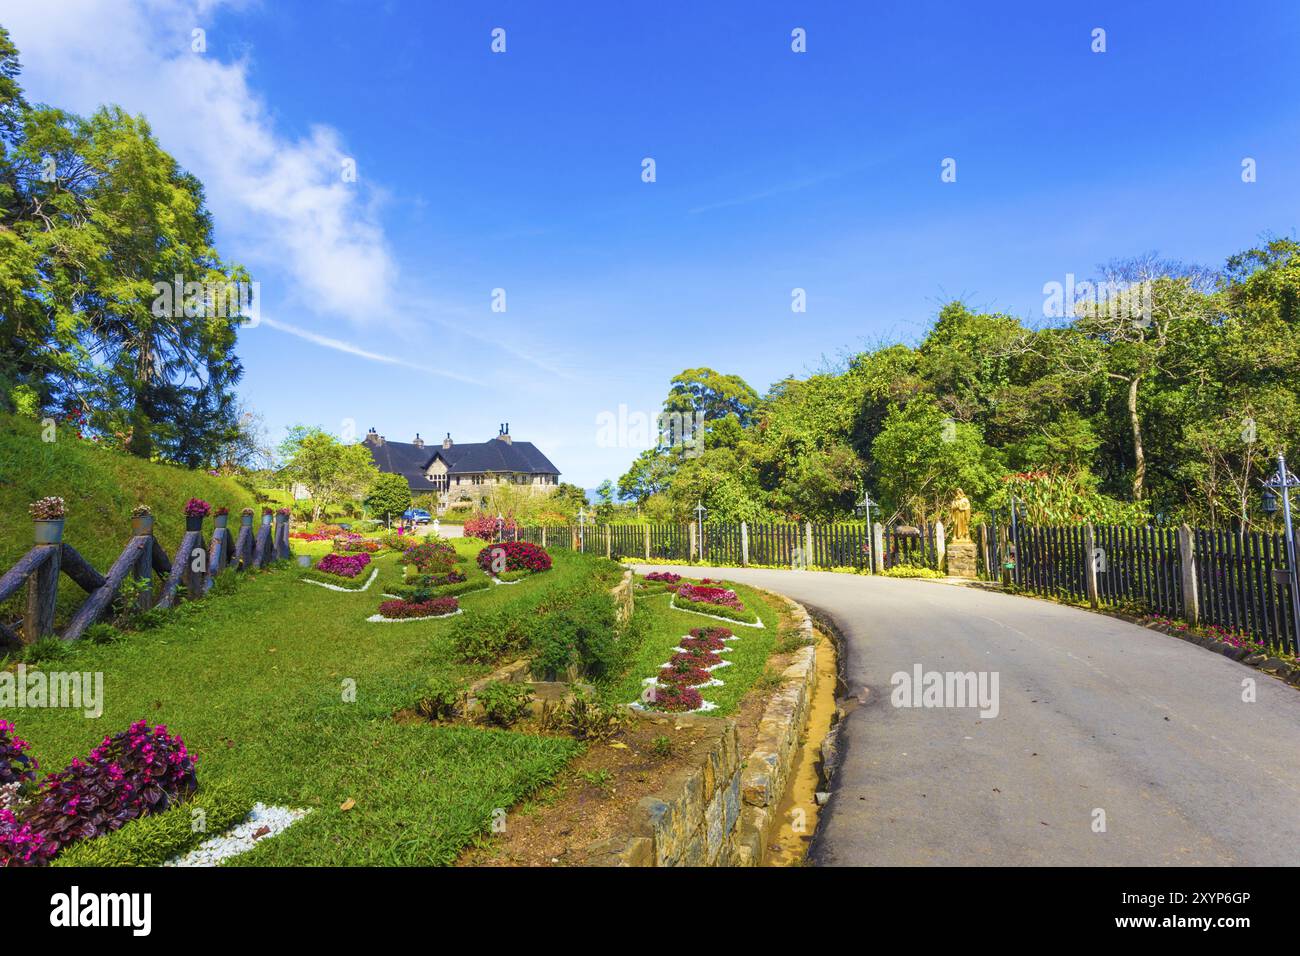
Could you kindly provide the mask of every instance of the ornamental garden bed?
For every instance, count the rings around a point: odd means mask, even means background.
[[[310,571],[303,575],[302,580],[308,583],[339,591],[361,592],[367,590],[378,575],[378,567],[371,567],[371,556],[367,553],[349,554],[329,553],[320,558]]]
[[[531,575],[551,570],[552,562],[550,554],[540,546],[524,541],[506,541],[488,545],[480,550],[476,559],[477,566],[485,573],[491,575],[496,584],[513,584]]]
[[[750,627],[763,627],[762,618],[747,608],[734,590],[705,579],[699,584],[681,583],[676,585],[670,604],[674,609],[700,614]]]
[[[753,751],[765,707],[777,684],[776,679],[805,644],[797,639],[798,627],[785,602],[742,588],[742,598],[768,620],[768,627],[724,642],[735,680],[703,691],[719,706],[706,715],[637,711],[627,725],[611,738],[594,740],[549,785],[509,811],[502,828],[463,853],[458,862],[464,866],[575,866],[604,861],[598,845],[609,838],[629,831],[644,815],[643,799],[661,794],[669,784],[702,765],[727,720],[736,721],[742,756]],[[625,701],[636,697],[646,676],[657,671],[699,624],[688,614],[670,609],[665,602],[638,603],[636,616],[643,618],[643,639],[624,677],[598,688],[601,698]]]
[[[365,620],[370,623],[387,622],[385,623],[424,621],[463,613],[456,596],[432,597],[426,600],[408,600],[401,598],[390,599],[380,604],[378,612]]]

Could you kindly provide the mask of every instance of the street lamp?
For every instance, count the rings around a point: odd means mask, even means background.
[[[1300,571],[1297,567],[1295,543],[1292,521],[1289,494],[1291,489],[1300,487],[1300,480],[1287,469],[1284,453],[1279,451],[1277,471],[1271,477],[1262,483],[1265,490],[1262,494],[1264,509],[1273,514],[1277,509],[1278,491],[1281,498],[1284,522],[1285,540],[1292,608],[1292,619],[1296,646],[1300,648]]]

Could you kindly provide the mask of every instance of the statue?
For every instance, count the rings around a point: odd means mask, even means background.
[[[950,506],[950,512],[952,521],[953,541],[970,541],[969,529],[971,512],[971,503],[959,487],[955,492],[955,497]]]

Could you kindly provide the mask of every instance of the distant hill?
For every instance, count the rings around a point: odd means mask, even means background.
[[[0,414],[0,574],[31,548],[33,540],[28,504],[47,495],[63,497],[67,511],[64,539],[103,573],[119,555],[130,537],[130,510],[137,504],[149,505],[156,517],[155,531],[160,543],[172,554],[184,530],[183,506],[190,497],[200,497],[216,507],[226,505],[233,515],[254,504],[254,496],[233,480],[162,463],[142,460],[75,437],[75,429],[60,425],[56,442],[43,442],[39,421]],[[60,583],[59,624],[84,598],[84,593],[66,575]],[[25,590],[0,608],[0,618],[8,622],[21,617]],[[210,518],[204,531],[212,529]]]

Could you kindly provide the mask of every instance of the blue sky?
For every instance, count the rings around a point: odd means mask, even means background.
[[[1146,251],[1214,265],[1270,233],[1295,234],[1300,203],[1300,5],[1293,2],[831,3],[550,3],[190,2],[74,0],[58,3],[2,0],[0,16],[22,50],[30,96],[83,112],[109,101],[149,116],[164,146],[207,183],[221,251],[261,281],[261,325],[241,333],[245,396],[277,437],[293,422],[411,436],[485,440],[507,419],[516,438],[536,441],[571,481],[587,487],[619,475],[639,449],[597,445],[599,413],[657,409],[672,374],[699,364],[742,375],[757,389],[879,340],[915,341],[947,298],[1042,321],[1043,283],[1090,275],[1101,262]],[[790,31],[805,28],[808,52],[792,53]],[[790,311],[793,288],[807,290],[807,313]],[[1244,157],[1257,161],[1258,182],[1241,182]],[[940,163],[955,158],[957,182],[940,182]],[[343,158],[356,159],[355,184],[338,175]],[[490,52],[495,27],[506,30],[506,53]],[[1106,53],[1090,51],[1095,27],[1106,29]],[[657,182],[642,182],[642,158],[655,159]],[[506,290],[506,312],[490,310],[495,288]],[[205,51],[192,50],[193,28],[204,29]]]

